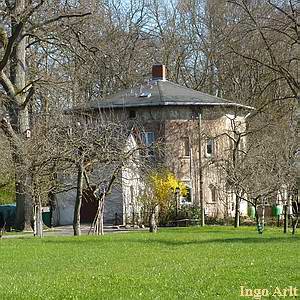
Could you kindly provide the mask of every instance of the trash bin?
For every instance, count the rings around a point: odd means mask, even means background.
[[[5,205],[0,205],[0,227],[1,227],[5,226],[9,231],[11,227],[14,226],[16,214],[16,204],[7,204]]]
[[[49,208],[43,208],[42,214],[42,218],[43,222],[46,226],[51,227],[51,213]]]
[[[281,215],[283,210],[283,209],[282,205],[274,205],[272,208],[272,215],[275,217],[277,217]]]

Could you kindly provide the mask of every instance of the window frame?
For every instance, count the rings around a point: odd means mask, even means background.
[[[181,156],[186,157],[190,157],[191,148],[190,139],[188,136],[184,136],[186,137],[182,137],[183,149],[182,149],[183,151],[183,155]]]
[[[213,138],[208,138],[206,139],[205,148],[205,156],[211,158],[209,157],[213,157],[215,154],[215,139]],[[209,153],[208,151],[208,147],[211,147],[211,151]]]
[[[209,186],[210,197],[211,203],[217,203],[217,189],[215,185],[211,184]]]
[[[155,142],[155,132],[153,131],[143,131],[141,134],[141,139],[144,146],[146,147],[145,152],[145,156],[154,156],[154,151],[153,146]],[[152,138],[150,140],[149,137],[150,133],[152,136]]]
[[[135,119],[136,117],[136,110],[131,109],[130,111],[129,109],[128,118],[131,119]]]

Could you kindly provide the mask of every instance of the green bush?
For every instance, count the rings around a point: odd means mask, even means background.
[[[0,205],[3,204],[10,204],[15,203],[15,186],[14,182],[11,182],[11,183],[1,188],[0,189]]]
[[[199,220],[200,218],[200,209],[199,207],[191,206],[181,206],[181,207],[177,212],[177,217],[176,214],[176,210],[175,205],[169,208],[169,209],[159,213],[159,226],[175,225],[176,220],[181,220],[185,219],[194,220]]]

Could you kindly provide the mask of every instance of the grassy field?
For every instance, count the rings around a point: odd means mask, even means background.
[[[283,288],[292,286],[300,288],[300,240],[299,236],[284,235],[276,229],[268,229],[262,236],[257,234],[254,228],[244,228],[236,230],[230,227],[206,227],[202,228],[161,229],[159,233],[137,232],[107,235],[103,237],[53,237],[40,240],[31,238],[5,239],[0,240],[1,258],[0,299],[223,299],[251,299],[240,297],[240,285],[250,288],[265,288],[271,291],[276,287]]]

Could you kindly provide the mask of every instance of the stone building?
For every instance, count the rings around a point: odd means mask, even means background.
[[[235,196],[227,187],[224,162],[229,158],[232,148],[229,137],[233,135],[233,125],[240,127],[245,126],[245,118],[253,108],[181,86],[166,79],[166,69],[164,65],[154,65],[152,71],[152,78],[136,87],[125,90],[90,104],[87,110],[96,117],[100,115],[112,115],[117,118],[137,124],[142,127],[141,140],[147,145],[160,141],[161,147],[160,151],[148,149],[147,155],[157,162],[163,162],[173,173],[190,188],[190,197],[180,199],[182,205],[200,205],[200,191],[202,191],[205,204],[205,214],[214,217],[221,217],[233,215],[234,210]],[[248,213],[246,203],[241,203],[241,215]],[[124,205],[122,214],[128,214],[129,208]],[[131,194],[137,195],[139,191],[131,192]],[[124,192],[123,198],[118,201],[124,203]]]

